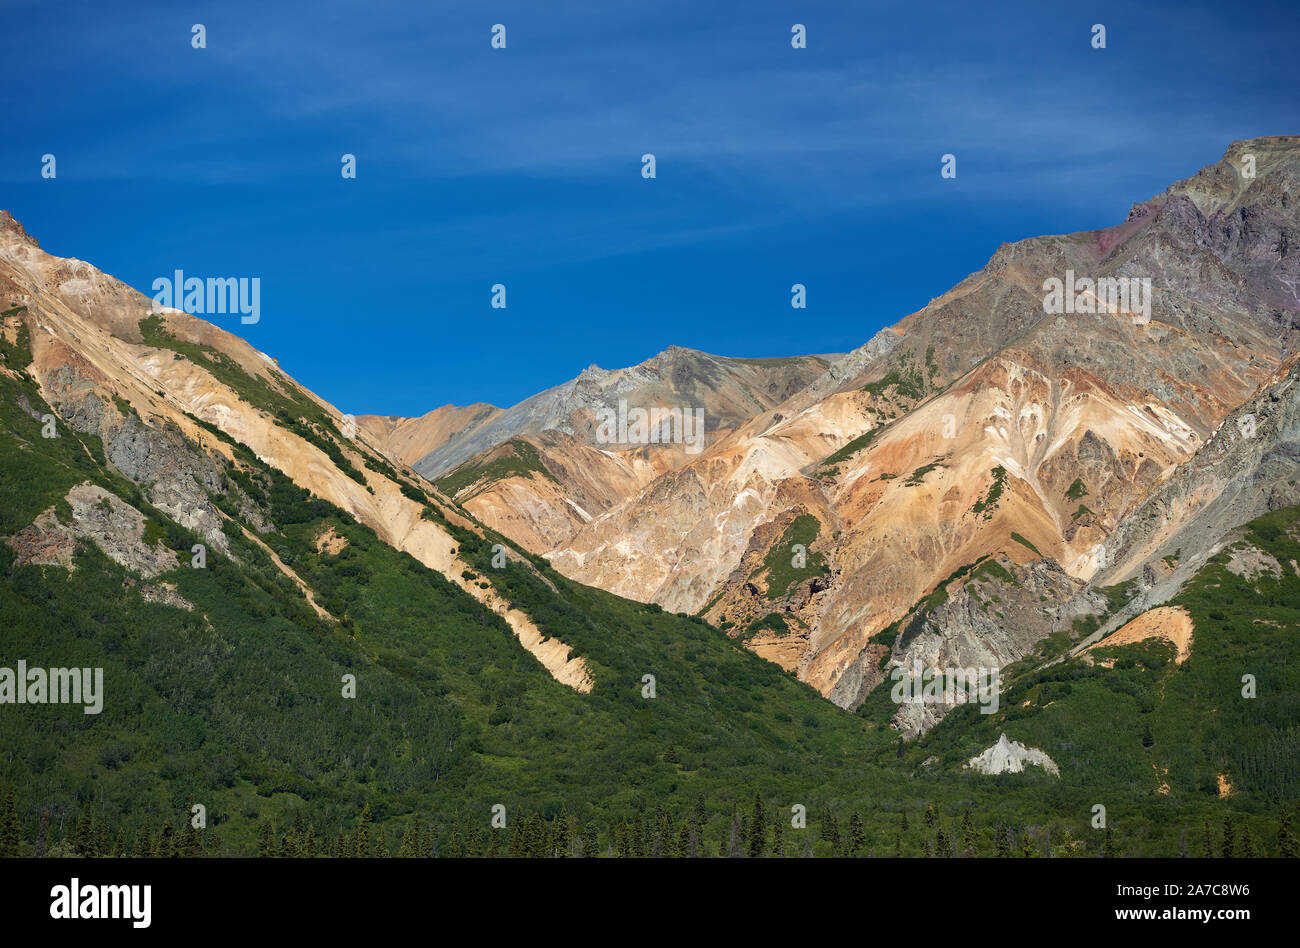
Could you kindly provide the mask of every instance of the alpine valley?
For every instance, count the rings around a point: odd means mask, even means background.
[[[596,368],[509,408],[447,405],[419,418],[342,414],[237,336],[151,299],[82,261],[48,256],[9,214],[0,211],[0,669],[50,669],[43,687],[0,673],[0,855],[1150,855],[1297,855],[1291,822],[1300,780],[1300,136],[1246,140],[1104,230],[1003,243],[984,268],[853,351],[744,360],[673,347],[630,369]],[[51,696],[59,670],[102,670],[98,714]],[[994,690],[975,701],[947,685],[953,670],[994,670]],[[1113,305],[1102,287],[1142,287],[1142,311]],[[1068,306],[1044,307],[1045,286],[1069,285]],[[943,670],[923,690],[908,680],[918,668]]]

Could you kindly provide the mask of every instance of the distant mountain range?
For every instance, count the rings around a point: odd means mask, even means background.
[[[1236,854],[1295,854],[1286,811],[1300,795],[1300,384],[1299,137],[1233,143],[1221,161],[1143,203],[1108,230],[1003,244],[984,269],[850,353],[739,360],[673,347],[632,369],[597,369],[510,408],[445,406],[418,419],[346,415],[287,376],[271,357],[199,317],[163,307],[85,262],[49,256],[8,213],[0,212],[0,709],[0,786],[17,789],[15,809],[0,814],[0,854],[707,855],[1003,853],[1112,854],[1174,855],[1210,833]],[[102,670],[101,709],[63,708],[13,674],[18,667]],[[1115,828],[1091,835],[1097,799],[1118,815]],[[209,829],[192,833],[191,803],[207,807]],[[498,805],[511,815],[503,835],[489,822]],[[801,805],[811,828],[789,823]]]
[[[419,421],[362,420],[381,448],[447,486],[465,509],[580,582],[710,619],[849,709],[860,705],[892,663],[910,663],[910,650],[877,639],[962,568],[988,557],[1017,577],[1029,569],[1052,571],[1052,600],[1086,601],[1089,585],[1141,577],[1146,605],[1171,597],[1235,526],[1271,508],[1300,502],[1292,487],[1295,429],[1258,428],[1245,450],[1271,456],[1268,498],[1247,490],[1227,516],[1206,514],[1224,483],[1168,506],[1178,485],[1235,445],[1242,432],[1223,423],[1250,398],[1285,398],[1294,376],[1300,309],[1300,139],[1280,137],[1234,143],[1218,163],[1134,206],[1125,220],[1106,230],[1004,244],[983,269],[849,355],[737,361],[674,347],[633,369],[586,373],[506,411],[443,408]],[[599,445],[594,437],[596,411],[619,400],[645,408],[687,404],[704,408],[709,448],[693,457],[676,445]],[[935,657],[1011,662],[1078,615],[1073,607],[1023,616],[1020,630],[951,642],[957,631],[936,629]],[[792,526],[806,515],[816,519],[807,545],[823,569],[773,591],[771,561],[787,558]],[[1150,281],[1149,312],[1109,312],[1087,283],[1109,279]],[[1078,312],[1046,313],[1046,282],[1078,278]],[[1188,549],[1169,582],[1163,558],[1181,543]],[[498,463],[527,442],[535,465]],[[462,426],[433,420],[474,415]],[[879,652],[895,646],[884,668]]]

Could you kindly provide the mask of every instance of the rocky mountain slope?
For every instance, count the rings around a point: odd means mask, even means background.
[[[233,440],[307,490],[371,527],[384,541],[419,560],[504,617],[528,649],[559,679],[581,690],[592,686],[583,662],[560,643],[548,641],[528,615],[506,602],[495,590],[475,582],[446,523],[477,530],[408,469],[399,473],[361,433],[345,438],[346,422],[337,410],[283,374],[272,359],[211,324],[175,309],[154,311],[151,300],[83,262],[48,256],[7,212],[0,212],[0,302],[6,339],[26,338],[33,358],[27,370],[58,415],[56,423],[102,442],[109,463],[147,491],[149,502],[222,553],[228,551],[224,515],[216,500],[225,490],[258,527],[269,528],[238,486],[227,487],[240,463]]]
[[[1300,788],[1295,718],[1300,552],[1291,228],[1297,140],[1236,144],[1223,164],[1169,190],[1110,231],[1012,244],[952,292],[843,357],[747,362],[675,350],[636,383],[661,401],[697,399],[726,420],[693,455],[683,444],[607,444],[594,436],[595,417],[620,382],[575,395],[566,423],[505,436],[431,482],[401,463],[429,439],[443,446],[506,415],[491,408],[445,409],[418,420],[344,417],[234,336],[177,311],[151,313],[148,300],[85,263],[46,256],[9,216],[0,217],[0,617],[0,668],[24,661],[105,669],[103,714],[52,705],[0,716],[0,784],[19,787],[19,849],[89,854],[173,852],[178,824],[186,844],[215,852],[299,854],[313,837],[338,854],[398,850],[486,855],[507,844],[485,826],[498,803],[511,814],[511,854],[863,854],[868,849],[929,854],[953,839],[960,809],[978,814],[961,845],[991,854],[1012,824],[1026,849],[1086,832],[1096,799],[1121,814],[1112,850],[1171,856],[1190,827],[1229,816],[1260,840],[1279,836],[1272,814]],[[1119,313],[1042,313],[1042,280],[1066,271],[1152,275],[1151,321]],[[913,664],[997,669],[1002,683],[985,701],[894,701],[891,682]],[[791,840],[785,818],[736,821],[738,811],[785,813],[791,801],[806,802],[816,830]],[[186,830],[190,798],[208,803],[212,831],[197,842]],[[1258,157],[1257,179],[1231,177],[1246,150]],[[1057,770],[1009,766],[1024,747]],[[589,574],[628,598],[572,581]],[[990,770],[966,766],[993,745]]]
[[[443,406],[418,418],[405,418],[394,416],[360,415],[355,418],[356,425],[379,447],[392,458],[408,466],[451,441],[474,430],[502,413],[500,408],[483,403],[462,407],[451,405]]]
[[[674,346],[637,366],[609,371],[591,366],[574,379],[503,411],[484,405],[457,408],[448,405],[416,420],[362,416],[356,421],[385,452],[438,482],[479,520],[536,553],[560,546],[594,519],[626,501],[657,477],[681,467],[746,420],[784,401],[823,375],[834,356],[751,359],[725,358]],[[678,427],[675,415],[653,435],[616,424],[620,403],[628,410],[692,413],[696,423]],[[601,410],[608,410],[615,423],[603,432]]]
[[[1012,633],[963,633],[986,663],[1012,661],[1063,623],[1069,625],[1091,578],[1115,575],[1112,534],[1221,427],[1234,410],[1270,382],[1294,350],[1300,315],[1300,258],[1290,245],[1300,226],[1300,138],[1280,137],[1233,143],[1220,162],[1134,206],[1125,221],[1099,231],[1003,244],[981,271],[836,362],[785,398],[720,433],[699,456],[676,459],[662,470],[584,458],[591,483],[571,491],[572,477],[516,476],[494,498],[471,492],[463,501],[572,578],[676,611],[700,612],[846,707],[856,707],[882,678],[880,637],[958,573],[984,561],[1002,563],[1022,585],[1029,563],[1052,574],[1050,599],[1074,602],[1059,616],[1025,621]],[[1067,311],[1047,312],[1048,280],[1075,285]],[[1103,291],[1106,279],[1138,280],[1128,306]],[[789,528],[804,516],[816,521],[797,551]],[[801,560],[799,580],[773,590],[773,577]]]

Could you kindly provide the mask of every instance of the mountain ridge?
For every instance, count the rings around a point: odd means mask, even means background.
[[[865,643],[954,570],[987,554],[1021,558],[1031,548],[1056,559],[1077,579],[1089,579],[1095,552],[1126,513],[1198,448],[1239,404],[1253,395],[1294,348],[1300,257],[1289,252],[1289,235],[1300,225],[1294,195],[1300,188],[1300,136],[1277,136],[1232,143],[1221,160],[1132,207],[1124,222],[1099,230],[1003,243],[983,268],[837,361],[786,399],[726,431],[697,458],[678,458],[629,480],[621,467],[606,496],[588,506],[554,474],[573,463],[563,445],[533,444],[547,478],[508,477],[479,488],[465,502],[572,578],[678,610],[703,612],[720,626],[740,629],[763,618],[764,600],[745,593],[753,578],[741,567],[746,557],[766,558],[762,537],[780,538],[768,525],[803,511],[821,515],[820,553],[836,566],[793,612],[805,628],[786,637],[763,632],[754,647],[797,660],[800,676],[846,707],[860,702],[875,676],[858,679]],[[1044,278],[1067,275],[1151,279],[1150,319],[1140,324],[1108,313],[1047,314],[1043,302]],[[566,501],[578,502],[588,517],[565,513]],[[1254,178],[1240,164],[1247,153],[1255,155]],[[934,539],[950,533],[957,543],[946,551]],[[642,453],[667,458],[668,450],[648,445]]]

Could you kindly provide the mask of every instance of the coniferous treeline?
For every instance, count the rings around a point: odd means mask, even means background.
[[[949,817],[938,804],[927,805],[916,820],[903,811],[889,836],[869,833],[860,812],[838,817],[827,807],[801,827],[755,794],[752,807],[732,809],[724,819],[711,811],[702,795],[686,813],[671,814],[662,806],[642,810],[605,828],[562,811],[549,819],[534,811],[496,828],[468,816],[440,825],[415,816],[404,823],[376,824],[367,805],[352,826],[328,831],[311,824],[299,809],[283,827],[265,819],[259,823],[255,852],[231,848],[216,829],[198,826],[193,818],[155,824],[142,823],[133,832],[114,827],[91,806],[75,814],[42,812],[34,829],[20,820],[14,790],[8,790],[0,816],[0,857],[197,858],[207,856],[256,856],[264,858],[765,858],[826,857],[1035,858],[1121,857],[1126,855],[1124,840],[1114,828],[1067,830],[1054,837],[1049,829],[978,821],[970,809]],[[1182,831],[1178,853],[1166,855],[1239,858],[1300,857],[1300,842],[1292,826],[1296,808],[1282,806],[1274,819],[1247,821],[1228,813],[1216,828],[1206,819],[1193,835],[1198,844],[1189,852],[1187,828]]]

